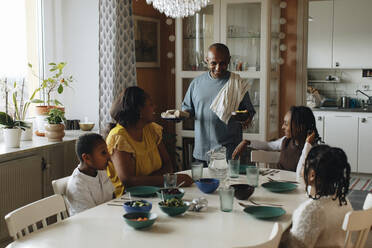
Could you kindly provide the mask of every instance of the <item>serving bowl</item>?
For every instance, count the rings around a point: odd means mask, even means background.
[[[172,199],[173,198],[182,199],[182,196],[183,198],[185,192],[183,189],[179,188],[163,188],[156,192],[159,199],[164,200]]]
[[[145,200],[138,200],[134,201],[129,201],[124,203],[123,206],[124,210],[128,213],[137,212],[150,212],[152,208],[152,204],[149,202]]]
[[[200,190],[205,193],[212,193],[218,188],[219,184],[219,180],[214,178],[202,178],[202,179],[195,181],[195,183],[199,189]]]
[[[181,200],[176,198],[172,198],[164,201],[159,202],[159,208],[165,213],[170,216],[176,216],[184,213],[189,209],[190,205],[189,203],[186,203]]]
[[[255,188],[253,186],[246,184],[233,184],[229,186],[233,187],[235,189],[234,196],[239,200],[247,200],[253,193]]]
[[[123,217],[126,223],[130,226],[136,229],[140,229],[148,227],[154,224],[155,220],[157,219],[157,215],[154,213],[153,213],[133,212],[132,213],[128,213],[123,215]],[[143,219],[146,218],[145,220],[140,220],[139,218]]]

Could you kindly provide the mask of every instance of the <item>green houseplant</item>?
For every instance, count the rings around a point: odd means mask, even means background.
[[[56,63],[52,62],[53,63],[49,63],[50,69],[49,67],[49,72],[51,73],[50,77],[41,79],[34,73],[33,74],[41,80],[40,87],[36,91],[44,92],[45,96],[45,100],[39,99],[32,99],[32,103],[44,104],[36,107],[36,110],[39,115],[46,115],[50,109],[55,108],[59,108],[63,109],[61,102],[54,98],[53,99],[53,95],[56,91],[59,95],[63,93],[65,87],[70,87],[70,85],[73,81],[73,77],[71,75],[67,76],[64,72],[64,69],[67,63],[63,62]],[[29,63],[28,65],[31,69],[33,65]]]
[[[12,148],[16,148],[20,146],[21,135],[21,131],[26,129],[29,128],[27,124],[22,121],[18,120],[15,120],[5,112],[0,112],[0,124],[4,129],[4,139],[6,147]]]
[[[61,123],[65,120],[64,111],[60,109],[56,108],[53,108],[49,110],[48,115],[46,119],[48,123],[48,124],[45,125],[45,130],[46,130],[45,134],[48,139],[48,141],[56,142],[57,141],[62,141],[62,140],[65,135],[64,130],[64,125]]]

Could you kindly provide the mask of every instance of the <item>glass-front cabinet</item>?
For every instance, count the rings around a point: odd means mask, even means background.
[[[279,89],[279,36],[280,28],[279,21],[280,15],[279,0],[212,0],[209,5],[193,16],[176,20],[176,108],[180,109],[183,98],[193,78],[203,73],[207,70],[205,59],[207,50],[210,45],[216,42],[224,43],[230,48],[231,59],[228,69],[244,78],[251,80],[250,97],[256,111],[251,126],[244,130],[244,138],[249,139],[269,140],[277,138],[279,125],[278,119]],[[182,145],[182,141],[184,137],[193,138],[194,122],[190,120],[177,124],[176,128],[178,136],[178,145]]]

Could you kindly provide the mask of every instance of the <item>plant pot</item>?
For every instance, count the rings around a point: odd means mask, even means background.
[[[65,110],[64,107],[54,106],[36,106],[36,115],[42,115],[44,116],[48,114],[50,110],[50,109],[57,108],[63,111]]]
[[[62,141],[62,140],[65,135],[65,131],[64,133],[65,126],[62,124],[46,124],[45,127],[45,135],[48,139],[48,141],[53,142],[55,142]]]
[[[24,121],[24,123],[30,128],[25,128],[25,130],[22,130],[21,133],[21,141],[32,141],[33,133],[33,122],[28,121]]]
[[[3,131],[5,146],[8,148],[18,148],[20,147],[21,133],[22,130],[19,128],[4,128]]]

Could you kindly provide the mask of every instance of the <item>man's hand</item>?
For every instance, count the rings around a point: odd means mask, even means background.
[[[178,185],[183,182],[184,182],[182,186],[183,187],[188,187],[192,185],[193,184],[193,180],[192,179],[189,175],[185,174],[177,174],[177,183]]]
[[[232,155],[233,160],[234,159],[237,159],[241,154],[244,149],[246,149],[246,148],[250,143],[251,142],[247,140],[243,140],[235,149]]]
[[[245,121],[240,124],[242,124],[242,128],[244,129],[248,128],[251,124],[253,118],[251,117],[247,117],[249,118]]]

